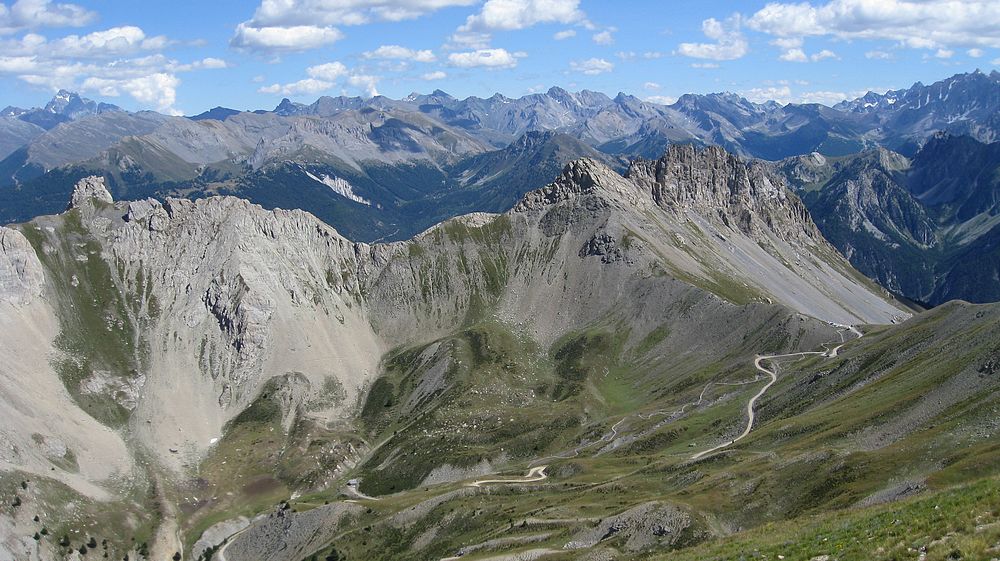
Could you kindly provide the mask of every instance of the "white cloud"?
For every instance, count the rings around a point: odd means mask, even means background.
[[[1000,58],[999,58],[992,60],[991,63],[994,66],[1000,66]]]
[[[228,67],[227,61],[220,59],[211,57],[207,57],[196,63],[199,67],[207,69],[221,69]]]
[[[801,48],[803,44],[803,39],[800,37],[780,37],[770,41],[771,44],[786,50],[798,48]]]
[[[973,48],[966,51],[967,55],[973,58],[980,58],[985,54],[983,50],[978,48]]]
[[[784,61],[791,62],[807,62],[808,58],[804,51],[799,48],[795,48],[788,50],[779,56],[779,59]]]
[[[376,85],[379,78],[375,76],[367,75],[353,75],[348,78],[348,81],[351,85],[365,90],[370,97],[374,97],[379,95]]]
[[[592,40],[596,43],[600,45],[610,45],[614,43],[614,39],[611,30],[605,30],[592,35]]]
[[[18,74],[34,72],[38,69],[38,62],[36,58],[32,56],[0,56],[0,73],[7,74]]]
[[[752,88],[741,93],[745,98],[756,103],[764,103],[768,101],[775,101],[782,104],[790,103],[792,94],[789,86],[784,86],[773,86],[761,88]]]
[[[811,55],[807,55],[801,47],[802,43],[801,38],[779,38],[770,42],[786,50],[780,55],[778,59],[789,62],[797,62],[802,63],[811,61],[816,62],[826,59],[839,57],[832,50],[824,49]]]
[[[704,63],[693,63],[690,65],[692,68],[703,69],[716,69],[720,67],[720,65],[716,63],[711,63],[708,62]]]
[[[447,73],[443,71],[435,71],[433,72],[426,73],[421,76],[421,79],[428,81],[432,81],[439,80],[443,79],[447,77]]]
[[[262,0],[250,21],[255,26],[278,26],[285,27],[305,25],[327,26],[332,25],[359,25],[376,21],[399,21],[417,18],[448,7],[473,5],[477,0]]]
[[[173,114],[180,112],[174,107],[181,79],[177,75],[184,72],[225,68],[229,65],[222,59],[209,57],[186,63],[167,57],[160,51],[175,42],[164,36],[148,36],[141,28],[134,26],[120,26],[80,35],[71,35],[51,40],[35,33],[27,33],[19,39],[0,40],[0,75],[10,76],[29,84],[50,89],[67,89],[88,93],[93,92],[106,97],[130,96],[142,106]],[[50,11],[38,16],[36,20],[56,24],[64,5],[53,5],[47,2],[23,2],[18,5],[23,10],[28,4]],[[0,11],[0,19],[11,17],[4,6]]]
[[[820,51],[811,55],[810,54],[810,59],[814,62],[820,61],[825,59],[834,58],[832,59],[840,58],[832,50],[824,49]]]
[[[543,23],[560,23],[565,24],[581,22],[585,19],[585,15],[579,8],[579,0],[487,0],[478,14],[469,16],[459,31],[486,30],[517,30]]]
[[[940,59],[949,59],[954,55],[954,51],[949,49],[938,49],[934,56]]]
[[[492,35],[488,32],[468,31],[457,31],[449,37],[450,43],[444,47],[450,49],[471,49],[478,50],[490,48],[490,43],[492,39]]]
[[[586,75],[596,75],[613,71],[614,69],[614,64],[604,59],[598,58],[592,58],[582,61],[571,61],[570,66],[573,71],[580,72]]]
[[[705,36],[715,43],[681,43],[678,47],[677,52],[682,55],[694,58],[717,60],[732,60],[742,58],[748,52],[748,45],[740,29],[740,19],[737,14],[728,18],[724,23],[712,18],[703,21],[702,30]]]
[[[414,19],[449,7],[474,5],[478,0],[262,0],[252,17],[238,25],[229,44],[240,49],[265,52],[300,51],[313,49],[331,44],[343,36],[337,26],[352,26],[378,21],[388,21],[393,22]]]
[[[238,25],[236,33],[229,43],[235,48],[250,51],[273,52],[292,52],[308,50],[331,44],[343,38],[343,33],[336,28],[307,25],[284,27],[277,26],[255,27],[245,22]]]
[[[1000,47],[1000,8],[994,0],[830,0],[823,4],[771,2],[751,16],[746,24],[752,29],[780,37],[831,36],[843,39],[879,39],[897,41],[912,48],[943,48],[947,46]]]
[[[313,66],[307,68],[307,74],[312,78],[327,82],[335,82],[341,77],[347,74],[348,70],[346,66],[339,62],[332,62]]]
[[[502,48],[495,48],[493,49],[479,49],[474,51],[453,53],[448,56],[449,62],[452,66],[464,68],[482,67],[487,68],[511,68],[517,66],[517,53],[513,54]]]
[[[372,51],[363,52],[364,57],[370,59],[404,60],[427,63],[436,61],[436,57],[431,50],[415,50],[396,45],[383,45]]]
[[[563,40],[568,39],[573,37],[577,34],[575,30],[571,29],[561,31],[557,32],[552,36],[556,40]]]
[[[633,51],[619,51],[615,53],[615,56],[624,61],[633,60],[639,55]]]
[[[283,85],[277,83],[267,86],[259,88],[257,92],[268,94],[279,94],[287,96],[291,96],[303,94],[317,94],[328,90],[336,85],[330,82],[313,78],[308,78],[299,81]]]
[[[657,104],[666,105],[671,105],[677,101],[677,98],[670,96],[655,95],[645,98],[645,101]]]
[[[43,27],[81,27],[92,23],[97,17],[96,13],[75,4],[54,4],[48,0],[18,0],[8,8],[6,4],[0,4],[0,34],[10,34],[29,29],[35,29]]]
[[[653,82],[645,82],[643,86],[644,89],[654,91],[661,89],[661,85],[657,83]]]
[[[342,78],[346,78],[347,83],[366,92],[370,96],[378,96],[377,85],[379,77],[365,74],[353,73],[341,62],[335,61],[318,65],[311,66],[306,69],[308,77],[298,81],[285,84],[276,83],[258,88],[258,92],[268,94],[278,94],[286,96],[305,95],[316,95],[330,90],[335,87]]]
[[[657,51],[647,51],[642,54],[643,58],[652,60],[653,59],[658,59],[663,57],[665,55],[661,52]]]
[[[170,41],[165,36],[148,37],[141,28],[133,26],[121,26],[93,32],[86,35],[70,35],[50,41],[40,35],[32,33],[25,34],[22,38],[0,41],[0,50],[9,55],[36,55],[48,58],[67,58],[87,60],[109,58],[117,58],[136,54],[141,52],[158,51],[169,45]]]
[[[850,96],[842,92],[824,91],[805,92],[799,96],[797,101],[800,103],[818,103],[828,106],[832,106],[840,102],[850,98]]]
[[[889,52],[878,50],[873,50],[865,53],[865,57],[869,59],[884,60],[890,60],[894,58],[893,54]]]
[[[167,73],[154,73],[149,75],[128,79],[120,80],[97,77],[91,77],[84,80],[79,89],[86,91],[95,91],[106,97],[117,97],[123,91],[141,103],[154,106],[159,110],[173,114],[180,113],[173,108],[176,101],[176,90],[181,81],[175,76]]]

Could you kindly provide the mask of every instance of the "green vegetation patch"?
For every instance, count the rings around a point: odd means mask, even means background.
[[[130,412],[121,404],[126,400],[128,389],[141,370],[148,349],[141,335],[144,325],[137,325],[137,317],[158,313],[158,306],[147,285],[141,283],[143,294],[129,294],[124,291],[119,271],[114,273],[102,256],[102,244],[83,227],[79,210],[72,210],[52,222],[53,232],[34,223],[23,226],[22,231],[31,243],[47,272],[46,279],[49,287],[56,292],[61,330],[55,342],[62,354],[53,360],[53,365],[71,394],[84,411],[103,423],[113,427],[122,426],[127,420]]]

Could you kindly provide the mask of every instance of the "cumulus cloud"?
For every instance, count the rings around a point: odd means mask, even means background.
[[[421,79],[428,81],[432,81],[439,80],[443,79],[447,77],[447,73],[443,71],[434,71],[432,72],[426,73],[421,76]]]
[[[786,85],[780,86],[772,86],[760,88],[753,88],[742,92],[743,96],[750,101],[757,103],[764,103],[768,101],[775,101],[782,104],[790,103],[792,94],[790,87]]]
[[[614,64],[604,59],[598,58],[592,58],[582,61],[571,61],[570,66],[573,71],[580,72],[586,75],[596,75],[613,71],[614,69]]]
[[[221,59],[210,57],[208,57],[203,59],[197,63],[201,68],[212,69],[218,69],[227,68],[228,66],[227,62]]]
[[[610,45],[614,43],[614,39],[611,30],[606,30],[592,35],[592,40],[596,43],[600,45]]]
[[[820,51],[811,55],[810,54],[810,59],[814,62],[832,58],[834,59],[839,58],[836,53],[828,49],[824,49]]]
[[[661,89],[661,85],[655,82],[646,82],[643,84],[643,88],[647,90],[655,91]]]
[[[751,29],[780,37],[830,36],[843,39],[880,39],[896,41],[913,48],[943,48],[947,46],[986,47],[1000,48],[1000,11],[995,0],[967,0],[960,2],[952,0],[831,0],[821,4],[777,2],[770,3],[752,15],[746,23]]]
[[[353,73],[342,62],[335,61],[307,67],[306,72],[308,77],[297,81],[284,84],[276,83],[259,88],[258,92],[268,94],[279,94],[287,96],[319,94],[333,89],[341,79],[346,78],[348,84],[359,88],[373,96],[378,94],[376,87],[378,77]]]
[[[307,68],[307,74],[312,78],[329,82],[335,82],[340,78],[348,73],[347,67],[340,62],[331,62],[313,66]]]
[[[7,55],[34,55],[52,58],[70,58],[84,60],[114,58],[161,50],[171,42],[164,36],[149,37],[141,28],[133,26],[122,26],[94,32],[84,35],[70,35],[50,41],[43,36],[32,33],[25,34],[22,38],[0,41],[0,48]]]
[[[363,53],[364,57],[370,59],[403,60],[428,63],[436,61],[436,57],[431,50],[415,50],[396,45],[383,45],[372,51],[367,51]]]
[[[737,14],[722,22],[712,18],[703,21],[702,30],[705,36],[715,42],[705,43],[681,43],[678,47],[677,52],[682,55],[694,58],[717,60],[734,60],[742,57],[748,52],[748,44],[740,29],[740,18]]]
[[[670,96],[655,95],[645,98],[645,101],[652,103],[663,105],[671,105],[677,101],[677,98]]]
[[[811,61],[816,62],[826,59],[834,58],[838,58],[836,54],[832,50],[824,49],[811,55],[807,55],[802,48],[791,48],[780,54],[778,59],[789,62],[807,62]]]
[[[54,4],[48,0],[18,0],[9,7],[5,4],[0,4],[0,34],[10,34],[25,30],[47,27],[80,27],[90,24],[97,18],[97,14],[75,4]]]
[[[448,7],[474,5],[478,0],[263,0],[250,19],[239,24],[230,43],[234,47],[252,51],[273,53],[310,50],[336,42],[343,36],[338,26],[352,26],[378,21],[400,21],[414,19]]]
[[[190,71],[220,69],[228,66],[224,60],[210,57],[184,63],[166,56],[161,51],[174,42],[164,36],[148,36],[141,28],[134,26],[120,26],[80,35],[74,34],[51,40],[35,33],[27,33],[18,39],[0,40],[0,75],[11,76],[29,84],[54,90],[63,88],[88,93],[96,93],[106,97],[130,96],[143,106],[169,113],[179,113],[174,106],[181,81],[177,74]],[[33,4],[49,10],[61,10],[63,5],[51,5],[45,1]],[[58,22],[58,18],[45,20],[42,15],[38,21]]]
[[[847,94],[842,92],[826,91],[815,91],[804,93],[798,96],[798,103],[818,103],[828,106],[832,106],[851,97]]]
[[[946,49],[938,49],[934,56],[940,59],[947,59],[951,58],[954,54],[954,50]]]
[[[795,49],[790,49],[779,55],[779,59],[784,61],[791,62],[807,62],[808,58],[804,51],[800,48],[793,48]]]
[[[276,83],[258,88],[258,93],[271,94],[278,94],[286,96],[307,95],[316,95],[333,89],[342,78],[346,78],[348,84],[364,91],[371,96],[379,95],[376,86],[379,79],[377,76],[353,73],[341,62],[336,61],[308,67],[306,71],[308,77],[297,81],[284,84]]]
[[[571,29],[561,31],[557,32],[552,36],[556,40],[563,40],[568,39],[573,37],[577,34],[575,30]]]
[[[277,83],[272,85],[259,88],[257,92],[269,94],[279,94],[287,96],[291,96],[303,94],[317,94],[327,91],[336,85],[330,82],[313,78],[308,78],[282,85]]]
[[[973,58],[980,58],[985,54],[983,50],[978,48],[967,49],[966,54]]]
[[[487,0],[479,13],[469,16],[459,31],[492,30],[517,30],[543,23],[560,23],[564,24],[582,22],[586,16],[579,8],[579,0]]]
[[[873,50],[865,53],[865,57],[869,59],[882,60],[890,60],[894,58],[894,55],[890,52],[878,50]]]
[[[448,58],[450,64],[457,67],[466,68],[480,67],[497,69],[502,68],[514,68],[517,64],[517,60],[522,53],[511,53],[502,48],[494,48],[492,49],[480,49],[472,51],[451,53]]]
[[[348,82],[353,86],[365,90],[370,97],[374,97],[379,95],[376,85],[379,78],[371,75],[359,75],[353,75],[348,78]]]
[[[308,50],[331,44],[343,38],[343,33],[334,27],[323,27],[312,25],[305,25],[284,27],[278,26],[257,27],[245,22],[238,25],[235,35],[229,42],[232,47],[243,50],[262,52],[295,52]]]
[[[250,21],[257,26],[280,26],[285,27],[301,25],[359,25],[377,21],[400,21],[417,18],[448,7],[473,5],[478,0],[262,0]]]

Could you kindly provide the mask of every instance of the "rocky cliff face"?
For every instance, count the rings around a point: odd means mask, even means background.
[[[19,231],[5,227],[0,227],[0,300],[19,306],[25,305],[41,295],[44,284],[44,274],[41,264],[29,242]]]
[[[664,156],[654,162],[640,160],[632,163],[625,177],[650,188],[655,202],[662,207],[675,211],[693,209],[710,216],[714,215],[727,226],[734,225],[748,235],[754,235],[754,226],[764,226],[772,233],[780,237],[808,239],[818,239],[818,233],[805,207],[763,163],[754,161],[748,163],[718,147],[698,148],[691,145],[671,145]]]

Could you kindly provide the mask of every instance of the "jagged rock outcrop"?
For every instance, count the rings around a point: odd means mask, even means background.
[[[579,531],[563,548],[568,549],[579,549],[592,547],[604,541],[621,543],[625,550],[631,552],[641,551],[657,545],[661,546],[675,546],[696,532],[692,527],[695,523],[690,514],[675,505],[652,502],[639,505],[624,512],[604,518],[594,527]]]
[[[105,185],[105,181],[103,177],[95,176],[90,176],[82,179],[75,185],[67,210],[78,208],[91,201],[97,201],[107,204],[111,204],[115,201]]]
[[[756,224],[762,224],[780,237],[817,238],[818,233],[805,207],[798,198],[787,190],[781,180],[769,172],[765,164],[757,161],[746,162],[716,146],[701,148],[691,145],[671,145],[663,157],[655,161],[639,160],[633,162],[626,174],[627,178],[651,190],[654,201],[662,207],[676,211],[695,209],[710,215],[714,214],[728,226],[734,226],[751,235]]]
[[[21,232],[7,227],[0,227],[0,300],[19,306],[25,305],[41,295],[45,282],[43,268],[33,248]]]

